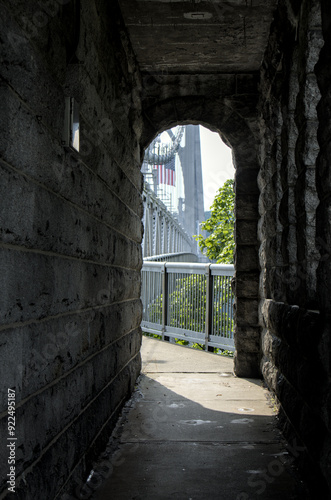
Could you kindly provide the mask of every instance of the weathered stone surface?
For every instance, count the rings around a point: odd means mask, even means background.
[[[329,442],[330,428],[325,420],[325,396],[330,390],[326,381],[330,373],[330,362],[326,364],[321,348],[329,334],[327,315],[330,309],[329,286],[330,278],[328,252],[330,231],[328,205],[329,190],[330,126],[330,71],[325,68],[330,61],[330,38],[324,27],[330,25],[330,9],[319,10],[323,2],[312,1],[301,5],[300,14],[291,26],[285,27],[284,20],[288,15],[289,7],[283,10],[281,1],[263,67],[261,85],[261,131],[263,135],[259,156],[261,163],[259,182],[261,193],[259,208],[261,217],[258,232],[261,243],[259,261],[262,269],[260,283],[260,323],[263,328],[261,370],[266,381],[275,392],[286,416],[285,428],[293,427],[307,449],[312,460],[306,474],[314,477],[315,472],[323,486],[329,480],[325,449],[320,455],[325,442]],[[282,57],[282,71],[277,81],[269,60],[279,61]],[[330,346],[324,348],[329,360]]]
[[[239,326],[258,326],[258,301],[255,299],[238,298],[236,301],[236,307],[235,314],[236,324]]]
[[[252,273],[239,272],[237,271],[233,280],[232,287],[234,294],[239,298],[258,298],[259,278],[258,274],[254,272]]]
[[[257,225],[256,221],[249,221],[237,219],[235,224],[236,242],[238,245],[257,244]]]
[[[247,327],[242,327],[237,325],[235,332],[235,341],[236,349],[244,352],[251,353],[260,353],[260,344],[261,340],[260,338],[261,334],[259,326],[255,328],[251,326]]]
[[[184,69],[191,74],[195,72],[218,71],[225,74],[230,69],[236,72],[236,68],[240,67],[242,73],[258,70],[260,65],[260,58],[258,54],[263,54],[265,38],[268,28],[264,25],[271,21],[273,9],[276,4],[274,0],[268,0],[259,5],[259,9],[250,8],[244,3],[233,2],[210,4],[204,3],[199,7],[200,15],[189,6],[183,5],[179,2],[156,2],[155,6],[135,4],[132,0],[121,0],[121,6],[141,68],[153,73],[181,73]],[[237,50],[238,45],[245,48],[249,53],[249,57],[244,57],[244,51]],[[199,44],[195,43],[198,36],[200,40]],[[246,20],[245,24],[241,21],[244,16]],[[223,31],[220,37],[220,26]]]
[[[274,391],[275,395],[276,394],[277,388],[277,382],[279,375],[279,373],[273,362],[266,356],[263,356],[261,360],[261,372],[264,379],[266,383],[270,390]]]
[[[138,333],[133,331],[118,342],[103,350],[85,362],[83,366],[79,365],[64,378],[58,380],[56,384],[52,384],[42,392],[25,400],[24,404],[19,406],[16,410],[16,417],[18,421],[24,422],[24,433],[19,431],[17,437],[17,448],[26,450],[21,454],[17,468],[17,476],[21,475],[27,465],[39,459],[38,449],[45,449],[51,441],[76,419],[95,398],[105,390],[125,367],[128,362],[133,358],[131,350],[135,352],[139,351],[140,345],[135,345],[134,340]],[[42,424],[47,420],[47,427]],[[132,349],[127,349],[130,343]]]
[[[259,363],[260,353],[249,352],[245,353],[241,352],[236,352],[234,358],[234,370],[235,374],[239,377],[256,378],[260,378],[261,374],[259,368]]]
[[[84,364],[87,358],[96,355],[100,350],[117,342],[129,332],[135,331],[140,326],[141,318],[141,305],[140,300],[126,301],[125,303],[107,304],[109,300],[105,295],[105,291],[101,291],[99,298],[100,303],[98,309],[60,317],[33,322],[22,327],[6,329],[1,332],[2,343],[0,347],[0,355],[4,362],[4,373],[1,379],[1,387],[4,392],[9,386],[14,385],[17,391],[17,402],[19,402],[48,384],[52,383],[79,364]],[[136,341],[140,340],[140,336],[136,335]],[[12,363],[12,359],[16,359],[17,363]]]
[[[0,195],[3,199],[4,205],[1,216],[2,222],[0,233],[4,243],[31,248],[35,248],[60,254],[114,265],[137,268],[141,262],[140,249],[135,243],[120,232],[120,226],[115,230],[103,221],[94,217],[90,214],[71,203],[65,203],[63,198],[46,189],[42,189],[28,178],[13,171],[4,164],[1,173],[2,182],[0,188]],[[10,201],[14,199],[20,199],[19,208]],[[33,226],[36,232],[30,231]]]
[[[257,179],[258,169],[253,168],[243,169],[238,170],[238,167],[236,171],[235,182],[235,189],[237,193],[245,193],[247,192],[251,194],[259,194],[259,189],[257,183]]]
[[[264,324],[271,333],[275,335],[302,354],[308,353],[311,345],[312,337],[315,343],[319,343],[322,333],[322,319],[319,311],[311,311],[300,308],[297,306],[290,306],[280,302],[276,302],[272,300],[265,300],[261,309]]]
[[[258,220],[258,211],[256,201],[256,197],[246,194],[245,197],[238,197],[235,201],[235,211],[236,219],[245,220]]]
[[[255,246],[242,245],[238,246],[237,245],[235,257],[236,269],[240,272],[248,272],[257,270],[259,267],[258,260],[257,247]]]
[[[4,325],[34,319],[38,319],[92,307],[97,307],[100,303],[100,295],[104,290],[108,295],[108,302],[128,300],[139,297],[140,289],[140,272],[136,271],[101,265],[74,259],[65,259],[42,254],[33,251],[29,252],[19,249],[14,251],[7,248],[0,248],[0,272],[2,283],[2,289],[5,293],[1,303],[1,309],[6,312],[1,319],[0,324]],[[60,283],[58,277],[65,273]],[[34,280],[34,276],[40,276],[39,280]],[[31,290],[28,296],[26,290]]]
[[[46,5],[19,1],[13,6],[5,0],[0,6],[1,44],[1,75],[0,94],[3,105],[0,113],[1,225],[1,300],[0,354],[5,373],[1,380],[3,393],[9,386],[16,389],[16,417],[20,422],[17,431],[16,498],[54,498],[74,471],[84,476],[111,432],[120,408],[132,389],[140,369],[141,316],[140,287],[142,216],[140,157],[141,118],[139,97],[140,82],[138,71],[121,23],[117,4],[80,2],[80,11],[75,6],[76,2],[50,2]],[[80,153],[76,155],[61,146],[65,96],[75,97],[80,105]],[[6,489],[6,449],[1,449],[1,493]],[[7,419],[3,417],[0,424],[3,431]]]

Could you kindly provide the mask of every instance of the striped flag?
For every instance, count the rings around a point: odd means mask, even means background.
[[[157,165],[158,175],[158,184],[166,184],[171,186],[175,186],[176,182],[175,163],[175,154],[172,159],[167,164],[163,165]]]

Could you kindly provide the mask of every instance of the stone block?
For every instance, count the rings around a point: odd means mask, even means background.
[[[2,49],[2,61],[6,61],[6,64],[2,64],[0,71],[2,77],[15,91],[23,103],[29,103],[29,107],[33,109],[35,113],[43,123],[57,135],[62,133],[64,108],[63,91],[61,87],[61,83],[49,72],[42,54],[37,51],[32,56],[29,42],[32,35],[21,28],[24,24],[23,17],[27,21],[28,12],[23,12],[19,23],[15,18],[12,11],[1,4],[0,9],[0,32],[9,34],[3,38]],[[63,74],[65,70],[66,57],[59,46],[59,58],[57,61],[57,71]],[[32,12],[32,17],[35,13],[36,12]]]
[[[256,168],[241,168],[238,164],[235,175],[235,186],[236,195],[245,194],[248,192],[252,195],[253,194],[259,195],[259,189],[257,183],[257,177],[259,170]]]
[[[243,272],[256,271],[259,269],[258,256],[258,251],[257,246],[236,245],[235,263],[235,267],[238,272]]]
[[[274,158],[268,154],[265,158],[263,162],[261,160],[262,166],[258,174],[258,178],[257,178],[260,191],[262,192],[271,181],[273,176],[275,173],[277,169],[277,163],[275,158]]]
[[[70,156],[64,161],[63,150],[48,131],[42,132],[42,126],[24,109],[19,115],[20,102],[14,99],[7,89],[0,88],[0,95],[6,102],[7,112],[18,118],[13,118],[12,126],[8,127],[0,118],[0,128],[3,132],[1,140],[6,144],[4,159],[9,163],[20,169],[24,173],[32,176],[35,181],[40,182],[50,189],[114,228],[126,226],[128,235],[137,242],[141,242],[141,230],[138,222],[141,218],[141,201],[136,190],[135,207],[140,214],[136,214],[124,203],[94,174],[81,163],[73,162]],[[30,140],[30,149],[22,148],[28,133]],[[53,159],[61,158],[60,162]],[[14,134],[9,132],[15,130]]]
[[[257,298],[258,294],[259,280],[259,273],[255,272],[250,273],[242,272],[237,271],[235,275],[234,280],[233,289],[236,297],[241,298]]]
[[[260,353],[254,353],[242,352],[236,351],[234,358],[234,372],[236,376],[244,378],[261,378],[261,374],[259,365],[260,359]]]
[[[2,180],[0,194],[4,202],[3,217],[3,223],[0,229],[0,236],[3,242],[29,248],[37,248],[41,250],[110,264],[136,268],[141,264],[141,250],[139,244],[134,242],[102,222],[96,219],[72,204],[68,203],[52,192],[42,188],[37,184],[2,165]],[[13,203],[13,199],[19,201],[19,203]]]
[[[235,225],[235,229],[236,243],[243,245],[251,245],[249,244],[257,245],[257,222],[255,221],[240,220],[236,219]]]
[[[236,324],[241,327],[248,326],[258,326],[258,303],[257,299],[249,299],[237,298],[236,303]]]
[[[270,238],[274,236],[276,232],[276,212],[275,207],[273,207],[269,210],[261,215],[258,225],[258,231],[260,240]]]
[[[35,452],[35,460],[31,463],[24,482],[21,474],[17,479],[17,498],[38,498],[40,491],[48,492],[57,491],[64,485],[67,477],[81,460],[82,466],[81,470],[86,474],[86,460],[91,467],[91,461],[95,459],[102,450],[116,422],[120,406],[125,400],[129,390],[133,390],[133,385],[140,371],[141,363],[140,357],[136,357],[93,401],[90,405],[86,406],[68,428],[54,439],[51,446],[47,447],[40,458],[37,448]],[[85,454],[89,445],[96,442],[102,433],[102,438],[89,454],[88,460]],[[76,476],[77,484],[81,484],[81,477]],[[66,460],[62,459],[65,453]]]
[[[279,377],[279,372],[277,368],[274,363],[275,362],[271,362],[269,358],[265,356],[263,356],[261,360],[261,372],[263,376],[263,378],[267,385],[269,389],[276,393],[277,387],[277,381]]]
[[[265,298],[270,296],[269,291],[268,274],[267,269],[263,269],[262,271],[261,269],[259,280],[259,295],[261,299]]]
[[[84,363],[87,357],[94,355],[106,346],[120,341],[128,332],[137,331],[141,322],[141,305],[140,300],[128,301],[123,304],[108,305],[103,303],[104,298],[100,295],[100,305],[96,311],[88,311],[33,323],[25,326],[3,330],[1,334],[3,341],[0,347],[0,355],[4,362],[4,375],[1,380],[1,388],[4,392],[8,387],[15,386],[16,390],[16,400],[19,402],[64,375],[80,363]],[[140,340],[140,334],[135,337]],[[15,359],[15,364],[11,361]]]
[[[308,354],[312,347],[312,339],[314,339],[315,347],[321,339],[323,331],[323,322],[321,313],[318,311],[301,309],[299,314],[297,318],[296,329],[296,341],[298,346],[300,346],[300,351]]]
[[[24,427],[19,430],[17,436],[17,449],[24,448],[25,452],[20,458],[17,470],[17,476],[22,473],[26,465],[38,459],[39,454],[36,450],[46,448],[53,439],[65,428],[73,423],[80,414],[85,412],[91,402],[109,386],[121,373],[131,359],[138,356],[140,336],[138,331],[126,335],[120,343],[111,345],[108,349],[104,349],[94,356],[88,358],[85,363],[79,365],[65,376],[46,387],[44,391],[40,391],[26,400],[23,405],[17,406],[16,415],[17,420],[24,423]],[[111,404],[115,409],[121,399],[116,397],[116,393],[112,397]],[[136,335],[139,340],[134,342]],[[122,381],[125,388],[126,382]]]
[[[120,268],[116,268],[94,264],[81,260],[56,257],[36,252],[18,251],[0,249],[1,259],[0,264],[3,295],[1,299],[1,309],[6,312],[1,319],[2,325],[34,319],[40,319],[49,316],[97,306],[101,292],[105,291],[108,295],[110,303],[114,301],[118,302],[139,297],[140,293],[140,273]],[[29,289],[29,294],[25,293]]]
[[[264,216],[266,213],[270,213],[273,209],[276,204],[276,197],[270,183],[269,182],[261,192],[259,199],[259,212],[260,216]]]
[[[261,337],[261,346],[263,354],[267,357],[269,361],[272,360],[274,361],[273,351],[273,347],[275,342],[279,341],[269,330],[265,329],[264,328]]]
[[[298,283],[296,275],[290,272],[287,267],[278,267],[274,266],[267,270],[268,275],[269,297],[276,302],[282,302],[286,298],[289,291],[296,291],[298,288]]]
[[[259,353],[261,349],[260,344],[261,339],[260,338],[261,333],[259,327],[253,328],[255,327],[244,327],[236,326],[235,331],[235,345],[237,350],[241,352],[255,353]]]
[[[258,218],[257,196],[248,195],[242,196],[238,194],[235,201],[235,215],[237,220],[257,220]]]
[[[296,345],[296,340],[295,335],[296,327],[300,313],[300,308],[297,306],[288,306],[282,302],[278,302],[271,300],[265,300],[261,308],[265,325],[271,332],[282,340],[286,341],[290,345]]]

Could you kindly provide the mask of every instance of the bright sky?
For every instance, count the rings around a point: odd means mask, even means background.
[[[218,189],[223,185],[225,181],[234,177],[234,168],[232,162],[232,158],[231,149],[224,144],[219,135],[201,126],[200,127],[201,155],[204,193],[204,207],[205,211],[209,210]]]

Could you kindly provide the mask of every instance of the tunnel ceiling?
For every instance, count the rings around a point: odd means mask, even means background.
[[[252,73],[259,69],[266,46],[272,18],[278,0],[119,0],[124,20],[142,73],[160,73],[171,74]]]

